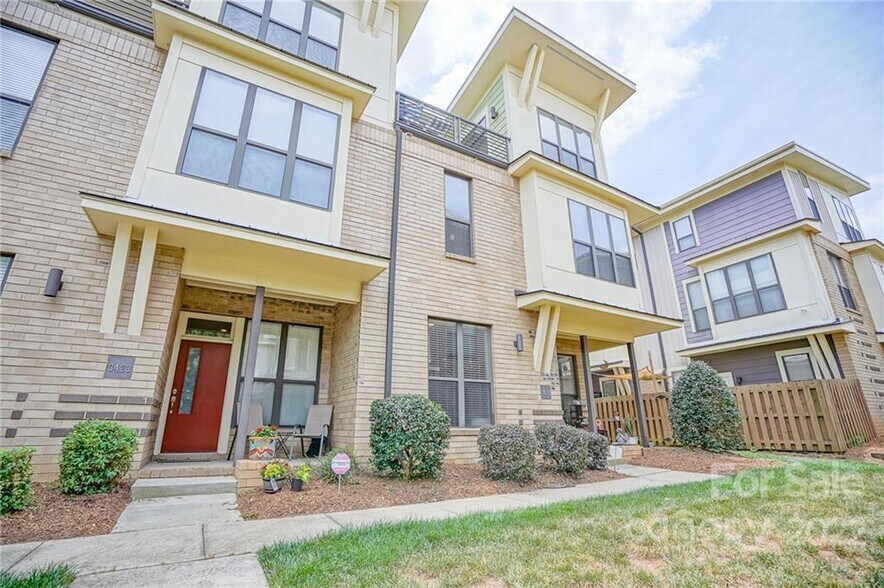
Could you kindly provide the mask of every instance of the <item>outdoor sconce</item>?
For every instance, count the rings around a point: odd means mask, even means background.
[[[521,334],[517,334],[515,339],[513,343],[517,351],[520,352],[524,351],[524,344],[523,335]]]
[[[489,109],[489,116],[491,120],[493,120],[497,118],[498,114],[497,109],[493,106],[492,105]]]
[[[62,288],[63,282],[62,283],[63,270],[59,268],[51,268],[47,280],[44,290],[43,295],[49,297],[56,297],[58,293]]]

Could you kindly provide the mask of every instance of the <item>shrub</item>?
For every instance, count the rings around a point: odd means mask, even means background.
[[[706,363],[699,361],[692,361],[687,367],[673,389],[670,413],[670,419],[676,439],[683,445],[689,447],[697,447],[711,451],[723,451],[743,448],[744,442],[740,417],[735,398],[722,378]]]
[[[0,514],[5,514],[9,512],[22,510],[31,503],[33,493],[31,485],[32,477],[31,457],[35,450],[29,446],[6,450],[0,450]]]
[[[533,435],[518,424],[487,426],[479,430],[478,441],[478,447],[484,474],[493,480],[509,480],[525,483],[533,480],[535,473],[535,454],[537,450],[537,442]]]
[[[327,451],[324,456],[320,459],[316,468],[315,475],[320,479],[329,483],[337,483],[338,477],[331,469],[331,462],[335,456],[342,453],[346,453],[351,459],[351,467],[349,472],[341,477],[342,482],[349,482],[358,469],[358,460],[353,452],[343,448],[334,448]]]
[[[544,458],[552,462],[557,472],[563,474],[576,477],[586,468],[588,444],[581,430],[561,422],[546,422],[535,426],[535,434],[539,449]]]
[[[607,468],[607,464],[609,440],[606,436],[593,432],[584,431],[584,440],[587,446],[586,469],[603,470]]]
[[[88,495],[107,492],[114,490],[128,470],[136,447],[136,433],[134,429],[115,422],[98,420],[90,420],[76,424],[63,440],[60,462],[60,485],[62,492],[70,494],[83,494]]]
[[[261,470],[262,479],[266,480],[287,478],[289,475],[289,467],[287,461],[280,459],[276,459],[266,463]]]
[[[389,473],[409,479],[436,477],[440,474],[450,435],[450,420],[440,405],[423,396],[413,395],[402,395],[374,401],[370,408],[370,444],[374,464],[379,473]]]

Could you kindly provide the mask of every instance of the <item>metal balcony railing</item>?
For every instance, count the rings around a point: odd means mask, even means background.
[[[505,166],[509,164],[509,139],[505,136],[494,132],[446,111],[401,93],[397,93],[397,122],[406,130],[419,135],[429,140],[443,144],[496,165]]]

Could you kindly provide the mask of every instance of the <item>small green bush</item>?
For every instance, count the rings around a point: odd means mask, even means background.
[[[63,440],[60,462],[60,486],[63,493],[89,495],[113,491],[128,470],[137,444],[136,432],[132,428],[115,422],[98,420],[90,420],[76,424]]]
[[[7,571],[0,572],[0,588],[65,588],[71,585],[76,578],[72,568],[66,565],[53,565],[23,573],[14,573]]]
[[[711,451],[722,451],[739,449],[744,446],[740,415],[735,398],[724,381],[710,365],[700,361],[692,361],[685,370],[673,389],[670,411],[670,419],[675,437],[685,447],[697,447]]]
[[[603,470],[607,468],[607,464],[609,440],[606,436],[593,432],[583,431],[584,440],[587,446],[586,468],[594,470]]]
[[[581,430],[561,422],[545,422],[535,426],[535,434],[540,452],[546,460],[551,461],[554,465],[555,470],[559,473],[575,477],[580,475],[586,467],[588,447],[588,443]]]
[[[374,401],[370,408],[370,445],[374,464],[379,473],[388,473],[410,479],[439,476],[450,436],[450,420],[440,405],[423,396],[413,395],[402,395]]]
[[[533,434],[518,425],[511,424],[484,427],[479,431],[478,444],[480,459],[484,474],[488,477],[495,480],[510,480],[524,483],[532,481],[535,475],[535,456],[537,449],[537,443]]]
[[[33,495],[31,483],[32,479],[32,472],[31,457],[35,450],[29,446],[20,448],[0,450],[0,514],[5,514],[9,512],[22,510],[30,505]]]
[[[346,453],[351,458],[351,468],[349,472],[341,477],[341,482],[348,482],[352,480],[353,476],[358,471],[358,462],[354,452],[343,448],[334,448],[327,451],[319,461],[314,473],[320,479],[329,483],[337,483],[338,477],[331,469],[331,463],[335,456],[342,453]]]

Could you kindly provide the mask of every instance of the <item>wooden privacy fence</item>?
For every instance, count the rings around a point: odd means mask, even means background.
[[[854,379],[818,380],[732,387],[741,416],[742,426],[747,448],[819,452],[843,452],[853,446],[867,442],[874,437],[875,429],[858,380]],[[669,394],[645,394],[643,398],[648,426],[649,440],[656,445],[672,444],[673,435],[669,417]],[[635,405],[632,395],[596,398],[597,415],[604,423],[609,439],[614,440],[616,429],[628,415],[633,419],[635,436],[639,435],[635,414]]]

